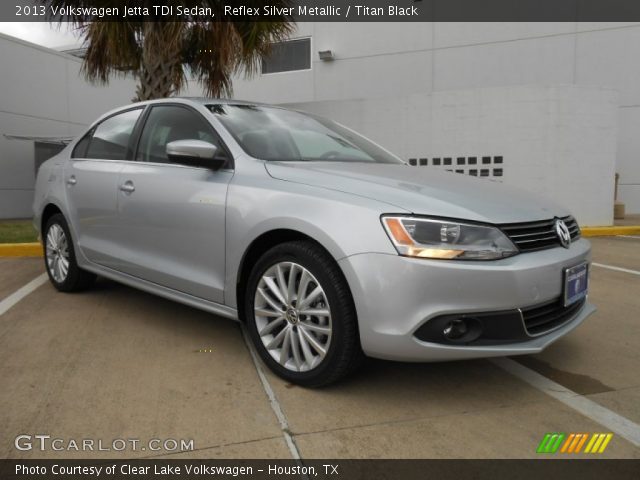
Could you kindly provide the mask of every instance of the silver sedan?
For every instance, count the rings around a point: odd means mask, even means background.
[[[538,352],[580,324],[595,309],[587,301],[590,247],[569,211],[546,200],[487,180],[410,166],[376,144],[340,124],[316,116],[270,106],[226,100],[174,98],[130,105],[107,113],[56,156],[44,163],[38,173],[34,206],[35,222],[45,246],[45,264],[52,284],[65,293],[88,287],[98,275],[244,323],[262,360],[279,376],[307,387],[332,383],[355,369],[365,356],[407,361],[440,361]]]

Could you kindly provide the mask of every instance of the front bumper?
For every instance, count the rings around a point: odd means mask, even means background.
[[[417,330],[431,320],[446,315],[516,310],[551,301],[563,295],[563,270],[590,259],[590,243],[580,238],[568,249],[558,248],[522,254],[498,261],[456,261],[415,259],[395,255],[371,253],[350,256],[338,261],[351,288],[358,316],[362,348],[367,355],[383,359],[407,361],[436,361],[537,353],[579,325],[588,316],[595,311],[595,307],[587,302],[577,313],[560,326],[544,334],[512,342],[504,342],[498,345],[454,345],[421,341],[415,335]]]

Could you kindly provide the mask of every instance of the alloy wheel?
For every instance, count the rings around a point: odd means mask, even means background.
[[[69,270],[70,260],[68,240],[64,231],[60,225],[54,223],[48,230],[45,243],[47,265],[50,273],[56,283],[62,283],[66,280]]]
[[[330,308],[325,291],[315,277],[305,267],[293,262],[280,262],[270,267],[261,277],[255,293],[254,304],[254,316],[258,334],[265,348],[278,363],[290,371],[301,372],[310,370],[318,366],[327,354],[332,339],[332,320]]]

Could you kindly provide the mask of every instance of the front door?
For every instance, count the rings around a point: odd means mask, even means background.
[[[214,302],[223,303],[225,271],[225,214],[227,189],[234,170],[226,167],[218,171],[170,163],[166,153],[166,143],[178,140],[197,139],[216,144],[221,155],[228,155],[212,127],[199,112],[182,105],[159,105],[151,107],[142,130],[137,150],[136,161],[127,163],[119,174],[118,210],[118,234],[120,246],[118,271],[185,293]]]

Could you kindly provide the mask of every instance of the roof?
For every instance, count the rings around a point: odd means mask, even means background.
[[[174,98],[186,100],[196,102],[202,104],[209,104],[213,103],[220,104],[228,104],[251,105],[264,105],[264,103],[233,99],[225,98],[199,97],[194,97],[181,96],[177,97],[169,97]]]

